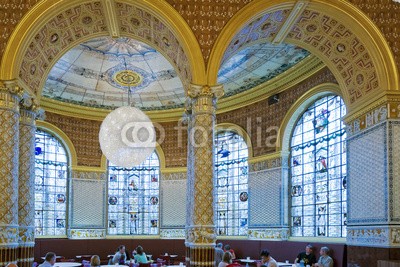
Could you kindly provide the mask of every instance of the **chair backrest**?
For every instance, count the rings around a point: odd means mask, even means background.
[[[139,263],[139,267],[150,267],[150,263]]]

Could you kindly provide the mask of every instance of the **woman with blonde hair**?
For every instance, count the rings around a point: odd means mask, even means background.
[[[90,262],[90,266],[92,267],[93,266],[99,266],[101,265],[100,258],[98,255],[93,255],[91,258]]]

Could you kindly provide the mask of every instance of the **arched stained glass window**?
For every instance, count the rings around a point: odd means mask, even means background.
[[[68,165],[68,159],[66,151],[64,147],[56,137],[45,131],[39,129],[36,131],[35,154],[35,232],[36,236],[53,236],[66,235],[66,222],[67,198]]]
[[[342,120],[341,120],[346,113],[346,109],[343,100],[338,96],[330,95],[315,101],[304,113],[298,121],[293,133],[291,141],[291,156],[290,160],[291,178],[291,226],[292,236],[313,236],[346,237],[346,146],[345,142],[346,134]]]
[[[244,139],[236,133],[231,131],[222,131],[216,134],[215,147],[215,185],[216,218],[217,235],[246,235],[248,224],[248,148]]]
[[[160,167],[159,159],[155,151],[151,156],[139,166],[131,168],[123,168],[109,164],[108,170],[109,174],[108,187],[108,234],[115,235],[158,235],[159,231],[159,177]]]

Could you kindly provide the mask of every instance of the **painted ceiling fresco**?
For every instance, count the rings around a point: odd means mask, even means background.
[[[185,92],[182,82],[173,67],[163,55],[145,43],[127,38],[114,39],[107,37],[100,37],[76,46],[63,55],[50,71],[41,96],[62,101],[86,106],[110,109],[130,104],[144,110],[160,110],[183,107],[185,100]],[[271,79],[285,71],[309,55],[307,51],[292,45],[285,44],[275,45],[268,43],[259,43],[244,48],[225,61],[219,70],[218,83],[224,84],[225,93],[226,97],[248,90]]]

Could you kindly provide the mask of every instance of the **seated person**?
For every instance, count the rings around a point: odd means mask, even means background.
[[[91,267],[94,266],[99,266],[101,265],[100,258],[98,255],[93,255],[90,260],[90,265]]]
[[[275,259],[271,257],[269,251],[267,249],[265,249],[260,252],[261,262],[256,266],[265,267],[278,267],[277,263]]]
[[[320,252],[320,256],[318,261],[319,262],[315,264],[315,266],[322,267],[333,267],[333,259],[328,255],[329,253],[329,248],[325,246],[326,247],[321,247]]]
[[[146,254],[145,253],[143,250],[143,248],[139,245],[136,249],[136,255],[134,257],[136,263],[148,263]]]
[[[302,259],[304,262],[304,266],[308,265],[313,266],[317,261],[315,256],[313,252],[313,248],[311,244],[308,244],[305,249],[305,252],[302,252],[298,254],[294,262],[295,264],[300,262]]]
[[[224,253],[223,248],[222,250],[223,245],[222,243],[218,243],[216,246],[215,251],[215,266],[218,267],[219,263],[222,261]]]
[[[48,252],[45,256],[45,261],[37,267],[50,267],[54,265],[56,261],[56,254],[52,252]]]
[[[232,250],[229,244],[226,244],[224,247],[224,252],[228,251],[229,252],[230,252],[232,256],[232,260],[235,259],[236,259],[235,253],[233,249]]]
[[[232,256],[230,252],[226,251],[223,255],[222,260],[219,264],[218,267],[225,267],[230,264],[232,263]]]
[[[125,264],[126,259],[127,261],[127,256],[125,251],[125,247],[124,245],[120,245],[118,248],[117,252],[116,252],[111,261],[111,264],[114,265],[118,263],[119,264]]]

